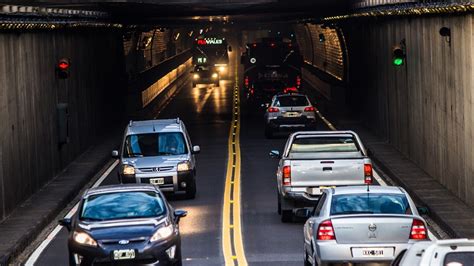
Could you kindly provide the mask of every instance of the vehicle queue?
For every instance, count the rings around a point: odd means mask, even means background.
[[[373,262],[392,263],[398,265],[471,265],[474,260],[474,241],[466,240],[431,241],[428,232],[428,225],[421,215],[426,209],[418,208],[408,193],[401,187],[375,185],[372,163],[362,142],[355,131],[316,131],[316,109],[307,96],[291,83],[282,86],[284,79],[274,80],[276,86],[268,90],[272,83],[271,79],[262,81],[265,85],[245,84],[246,95],[253,102],[253,94],[270,101],[248,106],[264,109],[265,137],[270,138],[281,132],[291,132],[283,151],[271,150],[270,157],[280,160],[275,178],[278,204],[276,209],[283,223],[293,222],[295,218],[306,219],[302,232],[304,239],[304,247],[301,252],[303,265],[319,265]],[[122,184],[89,189],[82,196],[78,213],[71,219],[62,219],[59,223],[69,230],[68,244],[70,265],[91,265],[100,263],[123,264],[137,263],[151,265],[182,265],[181,242],[179,231],[179,220],[187,215],[187,211],[174,209],[166,199],[165,194],[182,194],[188,199],[194,199],[197,190],[196,177],[197,162],[194,156],[200,152],[200,146],[193,146],[183,121],[178,118],[141,121],[130,121],[125,130],[120,149],[112,151],[112,156],[120,161],[118,180]],[[197,83],[195,75],[204,73],[200,67],[193,72],[193,83]],[[284,47],[296,47],[288,44]]]

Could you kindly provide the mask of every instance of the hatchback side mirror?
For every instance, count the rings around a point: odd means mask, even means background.
[[[119,158],[119,154],[117,150],[113,150],[111,154],[112,158]]]
[[[295,217],[306,219],[310,218],[311,216],[311,211],[309,209],[303,208],[299,208],[301,209],[296,209],[294,212]]]
[[[178,222],[179,224],[180,219],[187,216],[187,211],[183,210],[175,210],[174,213],[175,219],[177,224]]]
[[[281,157],[280,152],[276,150],[272,150],[271,152],[270,150],[269,156],[272,158],[276,159],[280,159]]]
[[[58,224],[64,227],[69,231],[71,231],[72,223],[72,219],[70,218],[64,218],[60,220],[59,219]]]
[[[199,154],[200,152],[200,146],[193,146],[193,148],[192,153],[195,154]]]

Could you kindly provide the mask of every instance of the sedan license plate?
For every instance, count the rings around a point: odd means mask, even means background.
[[[353,253],[353,257],[362,257],[366,258],[373,257],[392,257],[394,252],[394,248],[353,248],[352,253]]]
[[[114,260],[121,260],[134,259],[135,257],[135,250],[131,249],[126,249],[128,250],[114,250],[113,252]]]
[[[150,180],[150,184],[157,185],[163,185],[164,183],[164,178],[153,178],[151,179]]]

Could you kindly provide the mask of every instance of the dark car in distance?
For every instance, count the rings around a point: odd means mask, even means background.
[[[188,212],[181,210],[174,210],[157,187],[149,184],[128,184],[126,185],[118,185],[104,186],[87,190],[83,195],[77,213],[71,218],[65,218],[59,221],[61,225],[67,228],[69,232],[68,242],[69,260],[69,265],[99,265],[103,264],[124,265],[182,265],[181,258],[181,247],[178,223],[181,217],[185,217]]]

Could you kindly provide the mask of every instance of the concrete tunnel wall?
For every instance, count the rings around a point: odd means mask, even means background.
[[[111,123],[122,115],[123,109],[121,95],[125,95],[125,85],[120,75],[125,73],[121,35],[115,33],[98,30],[72,30],[68,31],[29,32],[25,33],[13,32],[4,32],[0,34],[0,96],[0,120],[2,125],[0,129],[0,220],[4,219],[14,208],[43,186],[62,170],[75,158],[96,142],[98,138]],[[69,103],[69,143],[58,146],[58,118],[57,103]],[[70,76],[67,80],[57,79],[54,71],[58,60],[63,57],[71,59]]]
[[[407,157],[469,205],[474,207],[474,161],[474,21],[472,14],[452,16],[411,17],[373,20],[362,20],[339,24],[348,49],[348,60],[343,62],[348,71],[345,82],[346,90],[346,101],[372,131],[378,135],[383,137]],[[392,47],[404,39],[406,43],[406,52],[407,56],[405,65],[398,67],[392,66]],[[440,27],[447,27],[451,29],[451,43],[439,34]],[[313,50],[314,55],[325,61],[327,55]]]

